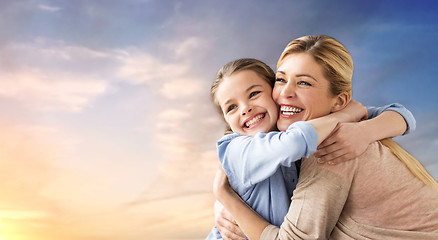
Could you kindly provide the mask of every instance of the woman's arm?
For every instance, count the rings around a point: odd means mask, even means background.
[[[218,201],[216,201],[214,207],[215,225],[217,229],[220,233],[221,237],[226,240],[247,240],[246,236],[245,235],[237,224],[237,223],[234,218],[228,210],[224,208],[224,206]]]
[[[304,159],[302,165],[300,179],[296,189],[287,215],[283,224],[279,228],[268,223],[244,203],[234,192],[229,186],[225,175],[219,171],[215,180],[214,192],[216,197],[231,213],[243,231],[249,239],[328,239],[337,222],[347,200],[357,161],[350,161],[339,166],[333,166],[317,164],[314,158]]]
[[[328,162],[331,164],[335,164],[352,159],[362,154],[371,142],[389,137],[393,137],[408,133],[415,130],[416,126],[415,119],[410,111],[406,109],[403,105],[396,103],[380,107],[368,107],[368,115],[371,119],[355,123],[340,123],[330,136],[322,143],[318,147],[318,151],[315,152],[315,156],[319,158],[320,163]]]
[[[215,196],[234,217],[238,224],[245,234],[249,239],[259,239],[262,233],[266,226],[271,224],[268,222],[259,215],[240,198],[238,194],[234,192],[234,191],[229,184],[227,177],[223,169],[219,169],[216,174],[213,191]]]

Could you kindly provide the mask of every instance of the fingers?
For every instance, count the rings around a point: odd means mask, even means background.
[[[326,163],[330,165],[335,165],[352,159],[352,158],[349,154],[345,154],[338,157],[334,158],[333,158]]]
[[[222,204],[218,201],[217,202],[216,200],[214,209],[215,217],[215,224],[223,239],[238,240],[244,240],[244,234],[240,228],[237,224],[234,218],[229,211],[224,208]]]
[[[244,240],[246,239],[244,234],[238,225],[226,219],[218,219],[216,222],[216,226],[220,233],[223,239],[230,240]]]
[[[333,144],[323,147],[318,148],[318,149],[314,154],[315,157],[321,158],[325,156],[329,155],[334,152],[339,150],[342,147],[338,144],[334,143]]]
[[[346,155],[346,151],[345,153],[342,149],[339,149],[335,151],[331,151],[330,153],[323,155],[318,159],[318,163],[327,163],[332,165],[333,164],[339,163],[339,161],[332,162],[335,160]]]
[[[317,149],[319,150],[327,147],[333,144],[334,142],[335,144],[335,139],[332,137],[328,137],[330,138],[325,139],[323,142],[318,145]]]

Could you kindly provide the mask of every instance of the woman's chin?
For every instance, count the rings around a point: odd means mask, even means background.
[[[291,119],[279,118],[277,122],[277,126],[278,130],[282,131],[286,131],[292,123],[300,121],[299,119]]]

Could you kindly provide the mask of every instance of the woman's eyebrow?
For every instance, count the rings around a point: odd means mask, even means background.
[[[316,81],[318,81],[316,78],[308,74],[297,74],[296,77],[307,77],[311,78]]]
[[[295,77],[308,77],[314,79],[316,81],[318,81],[316,78],[308,74],[296,74]],[[279,70],[276,72],[284,75],[285,75],[287,74],[283,71]]]

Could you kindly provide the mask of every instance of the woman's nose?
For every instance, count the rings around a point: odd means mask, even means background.
[[[296,90],[295,86],[293,85],[289,85],[285,86],[281,92],[281,95],[283,95],[283,97],[287,98],[291,98],[295,96],[296,94],[295,90]]]

